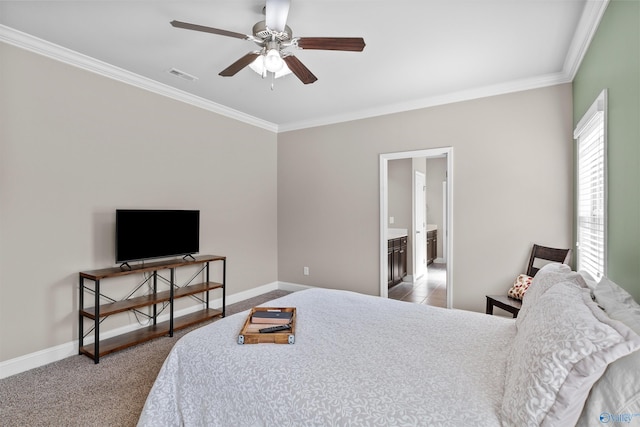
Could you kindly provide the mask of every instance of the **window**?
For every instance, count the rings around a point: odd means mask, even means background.
[[[577,269],[586,271],[598,280],[606,274],[606,216],[607,210],[606,123],[607,93],[605,89],[598,97],[578,124],[574,132],[574,137],[577,142],[577,206],[576,210],[577,220]]]

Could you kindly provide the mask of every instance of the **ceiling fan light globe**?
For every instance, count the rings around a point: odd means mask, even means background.
[[[260,55],[256,57],[256,58],[249,66],[252,70],[258,74],[259,74],[264,78],[266,74],[266,70],[264,66],[264,55]]]
[[[276,73],[282,69],[284,65],[284,62],[279,53],[276,49],[269,50],[264,58],[264,66],[268,71]]]
[[[265,78],[268,70],[265,68],[264,63],[265,55],[259,55],[249,66],[253,71]],[[291,74],[291,70],[287,66],[285,62],[280,71],[274,73],[274,78],[279,78]]]
[[[276,79],[287,75],[292,73],[290,69],[287,67],[286,62],[281,69],[281,70],[273,74]]]

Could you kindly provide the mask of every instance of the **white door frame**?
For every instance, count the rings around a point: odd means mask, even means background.
[[[446,252],[445,256],[447,261],[446,274],[447,307],[452,308],[453,289],[453,226],[453,147],[444,147],[442,148],[428,149],[412,151],[380,154],[379,158],[380,184],[380,296],[387,298],[388,294],[387,268],[388,224],[388,160],[395,160],[422,157],[440,157],[445,156],[447,160],[447,197],[445,221],[447,225],[442,237],[446,243]]]
[[[442,211],[443,225],[443,229],[446,230],[448,229],[447,219],[448,203],[448,176],[447,180],[443,181],[442,186],[442,205],[443,213]],[[439,262],[447,263],[447,257],[448,243],[447,239],[443,239],[443,249],[442,258]]]

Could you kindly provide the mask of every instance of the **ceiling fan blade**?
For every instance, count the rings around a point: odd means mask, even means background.
[[[266,16],[265,19],[267,28],[275,31],[282,32],[285,30],[290,4],[290,0],[266,0],[265,12]]]
[[[250,39],[247,35],[235,32],[220,29],[189,23],[174,20],[169,23],[174,27],[203,32],[206,32],[220,35],[225,36],[249,40]]]
[[[293,55],[289,55],[282,58],[286,63],[289,69],[305,84],[314,83],[317,79],[305,65]]]
[[[254,52],[250,52],[242,57],[238,60],[222,71],[218,75],[226,77],[232,76],[253,62],[258,55],[259,57],[259,53]]]
[[[297,39],[297,44],[299,48],[306,49],[327,50],[350,51],[361,51],[364,49],[365,45],[364,39],[359,37],[346,37],[342,38],[338,37],[302,37]]]

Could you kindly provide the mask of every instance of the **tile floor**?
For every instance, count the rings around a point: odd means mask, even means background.
[[[390,288],[388,294],[389,298],[404,301],[441,307],[446,307],[446,264],[440,264],[432,263],[427,268],[427,274],[418,280],[414,284],[403,282]]]

